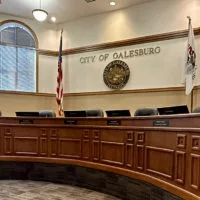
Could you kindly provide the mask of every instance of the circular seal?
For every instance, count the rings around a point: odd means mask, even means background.
[[[128,65],[124,62],[120,60],[115,60],[108,64],[104,70],[103,77],[105,83],[109,88],[114,89],[120,89],[124,87],[128,81],[129,80],[130,72]]]

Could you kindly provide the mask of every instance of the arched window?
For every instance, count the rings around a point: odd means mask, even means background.
[[[36,92],[36,43],[35,38],[33,34],[27,27],[20,23],[10,21],[12,22],[3,23],[0,27],[0,90],[20,91],[29,92]]]

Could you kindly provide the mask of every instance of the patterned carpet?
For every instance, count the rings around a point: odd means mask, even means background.
[[[93,191],[88,189],[76,187],[77,186],[70,186],[66,185],[56,184],[45,182],[26,181],[10,180],[2,180],[4,181],[0,181],[0,200],[119,200],[118,198],[105,194]]]

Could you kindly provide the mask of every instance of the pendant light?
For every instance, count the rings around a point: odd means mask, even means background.
[[[47,11],[46,11],[42,9],[41,8],[41,0],[40,1],[40,9],[34,9],[32,12],[33,15],[36,20],[41,22],[45,21],[48,15]]]

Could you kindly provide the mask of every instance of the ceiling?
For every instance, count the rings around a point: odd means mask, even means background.
[[[140,4],[151,1],[153,0],[115,0],[117,4],[115,5],[117,6],[110,6],[109,3],[112,0],[97,0],[93,2],[89,3],[88,3],[84,0],[41,0],[41,8],[45,10],[49,13],[49,19],[48,19],[50,22],[50,16],[55,16],[57,19],[56,23],[61,23],[63,22],[73,20],[82,17],[98,14],[128,7],[133,5]],[[1,0],[0,9],[0,13],[23,17],[32,19],[32,11],[33,9],[40,8],[40,0]]]

